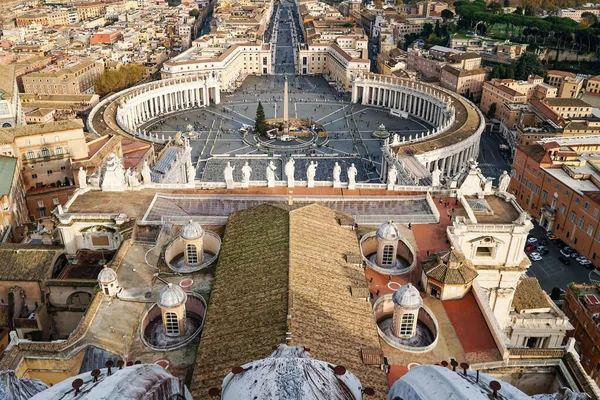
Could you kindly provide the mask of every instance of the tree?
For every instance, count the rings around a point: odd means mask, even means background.
[[[439,20],[437,20],[435,25],[434,32],[437,37],[440,37],[441,35],[440,23]]]
[[[265,135],[267,131],[267,126],[264,109],[262,104],[259,100],[259,102],[256,113],[255,124],[255,132],[260,135]]]
[[[504,7],[510,7],[510,0],[504,0]]]
[[[503,7],[500,3],[496,2],[492,2],[487,5],[487,11],[492,13],[495,14],[503,14]]]
[[[142,65],[136,64],[129,64],[123,66],[118,69],[113,69],[107,70],[97,77],[95,81],[95,90],[98,95],[103,96],[109,93],[116,92],[132,86],[140,81],[144,77],[145,69]]]
[[[433,33],[433,29],[434,29],[433,25],[430,23],[426,23],[423,25],[422,36],[427,37]]]
[[[200,13],[200,11],[199,10],[195,8],[196,9],[192,9],[189,13],[189,15],[197,19],[199,17]]]
[[[561,291],[559,287],[553,287],[552,292],[551,290],[550,298],[553,300],[560,300]]]
[[[447,9],[445,9],[441,11],[441,17],[443,18],[444,22],[446,22],[453,19],[454,18],[454,14],[451,10]]]
[[[539,59],[536,55],[532,53],[527,52],[523,54],[515,64],[515,79],[520,80],[527,80],[530,75],[537,75],[544,76],[546,75],[546,71],[543,65]]]
[[[586,29],[594,25],[598,22],[598,19],[596,15],[590,12],[585,12],[581,14],[581,19],[579,27],[582,29]]]

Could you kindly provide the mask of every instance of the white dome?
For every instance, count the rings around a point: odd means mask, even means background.
[[[160,307],[174,307],[178,306],[182,304],[187,300],[187,296],[183,289],[177,285],[172,285],[174,284],[170,283],[162,289],[158,297],[158,301],[157,302]]]
[[[408,308],[423,307],[423,301],[418,290],[410,283],[406,285],[402,286],[393,294],[392,298],[394,303],[399,306]]]
[[[382,239],[387,240],[396,240],[400,237],[399,232],[397,226],[391,221],[389,221],[381,225],[377,231],[377,236]]]
[[[204,235],[204,230],[199,223],[194,221],[190,219],[188,223],[184,226],[181,232],[181,238],[191,240],[196,239]]]
[[[117,281],[117,276],[116,272],[112,269],[105,265],[104,264],[104,268],[99,272],[97,279],[99,283],[104,284],[110,283],[115,281],[116,279]]]

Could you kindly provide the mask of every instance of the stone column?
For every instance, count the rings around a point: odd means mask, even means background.
[[[289,117],[288,113],[289,113],[288,105],[289,101],[288,88],[288,84],[287,75],[285,78],[284,85],[283,114],[283,118],[284,134],[288,134],[289,132]]]
[[[210,105],[209,92],[208,87],[205,85],[203,88],[203,99],[205,107]]]
[[[215,104],[220,104],[220,84],[217,84],[217,86],[215,86]]]

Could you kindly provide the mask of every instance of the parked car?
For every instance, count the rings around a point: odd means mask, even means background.
[[[530,237],[527,239],[527,243],[535,243],[539,240],[538,239],[534,237]]]
[[[570,257],[572,258],[576,258],[575,259],[580,257],[580,256],[576,251],[572,251],[574,252],[570,253]]]
[[[540,242],[540,245],[545,246],[547,245],[547,241],[546,239],[542,239]]]
[[[543,256],[549,254],[549,250],[545,249],[544,249],[538,252]]]
[[[566,258],[562,256],[559,256],[559,261],[560,261],[565,265],[570,265],[571,263],[569,259],[570,258]]]
[[[532,252],[530,255],[531,260],[535,262],[536,261],[540,261],[542,260],[542,256],[538,253]]]
[[[567,258],[569,258],[571,253],[565,250],[566,249],[561,249],[560,252],[561,255]]]
[[[526,244],[525,251],[529,252],[534,250],[536,249],[535,245],[532,244],[528,244],[527,246]]]
[[[565,247],[565,243],[560,239],[557,238],[554,242],[557,246],[558,247],[560,248],[558,249]]]
[[[538,245],[536,248],[537,251],[541,251],[546,249],[546,246],[542,245]]]

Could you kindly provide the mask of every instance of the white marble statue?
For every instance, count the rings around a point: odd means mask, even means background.
[[[337,161],[335,164],[333,170],[333,186],[334,188],[338,188],[341,187],[341,183],[340,179],[341,173],[341,168]]]
[[[510,182],[511,178],[505,169],[499,178],[499,182],[498,191],[501,192],[507,192]]]
[[[350,167],[349,167],[347,171],[349,185],[348,183],[348,189],[352,190],[356,188],[356,181],[355,181],[357,173],[357,170],[353,162]]]
[[[242,168],[242,172],[243,176],[242,182],[246,184],[249,183],[251,174],[252,173],[252,169],[249,165],[247,160]]]
[[[128,168],[126,172],[126,179],[127,183],[130,188],[137,188],[141,185],[137,177],[137,172],[133,171],[132,172],[130,168]]]
[[[192,163],[190,162],[188,163],[186,163],[187,181],[188,183],[192,183],[195,181],[196,175],[196,170]]]
[[[274,165],[272,160],[271,160],[268,165],[266,169],[266,175],[268,186],[269,187],[275,187],[275,174],[276,166]]]
[[[316,174],[316,168],[318,165],[318,163],[313,161],[309,161],[311,162],[307,168],[307,186],[310,187],[314,187],[314,181]]]
[[[288,187],[294,187],[295,180],[294,175],[295,169],[295,165],[294,167],[295,161],[291,158],[290,158],[285,165],[285,172],[287,179],[288,183]]]
[[[434,170],[432,173],[432,186],[435,187],[439,187],[441,183],[440,180],[441,174],[442,176],[442,171],[438,168],[438,164],[439,163],[435,162]]]
[[[233,188],[234,184],[233,171],[235,170],[235,166],[232,167],[229,161],[228,161],[226,166],[224,170],[224,176],[227,187],[229,189]]]
[[[143,183],[147,185],[152,183],[151,176],[151,171],[147,161],[146,159],[143,164],[142,173],[141,172],[142,175]]]
[[[78,173],[78,183],[80,188],[85,188],[87,187],[86,172],[83,168],[84,167],[80,167]]]
[[[125,178],[125,173],[121,163],[121,159],[112,152],[107,158],[103,168],[103,171],[101,187],[103,191],[124,191],[127,185]]]
[[[393,190],[395,185],[397,181],[398,173],[396,166],[392,164],[388,171],[387,180],[387,186],[388,190]]]

